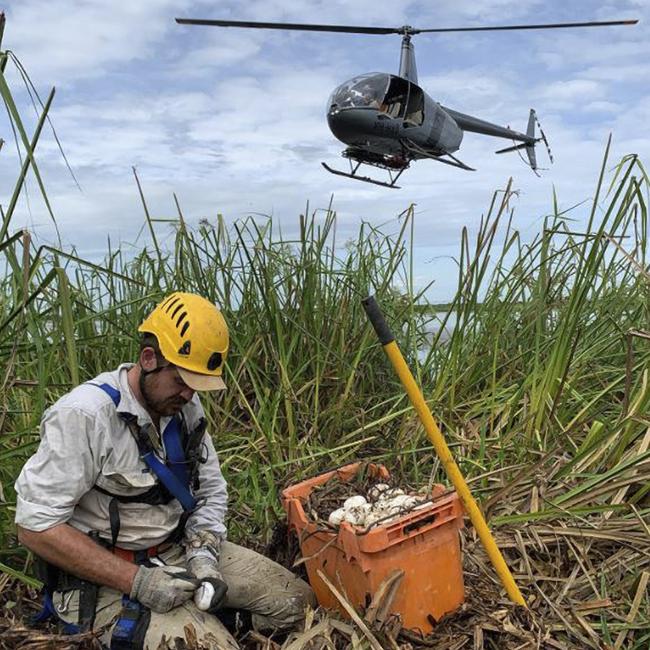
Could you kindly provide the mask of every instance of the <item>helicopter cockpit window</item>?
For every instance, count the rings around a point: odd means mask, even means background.
[[[405,79],[395,76],[391,76],[389,86],[384,98],[383,103],[380,110],[393,118],[402,117],[405,112],[408,98],[409,84]]]
[[[389,75],[380,73],[372,73],[358,76],[346,82],[337,88],[332,94],[329,101],[329,111],[342,110],[348,108],[372,108],[379,109],[387,88],[389,80]]]

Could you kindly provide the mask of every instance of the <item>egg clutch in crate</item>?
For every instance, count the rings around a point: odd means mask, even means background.
[[[345,610],[319,575],[319,571],[355,606],[362,609],[385,580],[396,571],[404,572],[400,590],[391,607],[392,612],[400,616],[404,627],[429,633],[441,616],[458,608],[464,599],[459,530],[463,525],[463,511],[457,493],[438,484],[415,491],[396,486],[385,466],[354,463],[303,481],[284,490],[282,494],[283,505],[288,515],[289,527],[297,533],[310,582],[320,604],[325,607],[338,609],[346,616]]]
[[[342,506],[331,511],[326,519],[329,525],[338,526],[344,521],[356,526],[367,527],[379,523],[389,523],[409,511],[425,507],[430,500],[426,495],[410,495],[400,488],[392,487],[386,483],[379,482],[370,487],[365,496],[361,494],[354,494],[344,500]],[[309,511],[313,515],[315,511]]]

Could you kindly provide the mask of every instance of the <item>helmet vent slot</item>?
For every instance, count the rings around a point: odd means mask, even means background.
[[[222,360],[222,354],[218,352],[214,352],[208,360],[207,364],[207,368],[209,371],[213,371],[218,368],[221,364]]]
[[[186,317],[187,316],[187,312],[185,311],[183,311],[178,318],[176,322],[176,327],[179,328],[181,324]]]
[[[183,337],[185,334],[190,324],[188,319],[186,322],[184,323],[180,332],[180,336]]]
[[[172,295],[170,299],[167,302],[165,312],[168,313],[174,304],[179,301],[179,297],[178,296],[174,296]]]
[[[171,314],[171,317],[172,319],[176,317],[177,313],[184,307],[183,303],[179,303],[175,308]]]

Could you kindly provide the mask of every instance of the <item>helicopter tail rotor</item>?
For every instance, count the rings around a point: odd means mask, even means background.
[[[537,140],[544,143],[550,163],[552,164],[554,162],[554,158],[549,145],[548,141],[539,121],[535,116],[536,123],[539,129],[540,134],[540,138]]]
[[[548,141],[542,129],[534,109],[530,109],[528,124],[526,132],[526,141],[519,144],[496,151],[497,154],[525,150],[528,158],[528,164],[534,172],[538,175],[537,171],[538,169],[535,149],[535,145],[540,142],[543,142],[546,148],[547,154],[551,163],[553,162],[553,158]],[[539,127],[539,136],[536,135],[536,126]]]

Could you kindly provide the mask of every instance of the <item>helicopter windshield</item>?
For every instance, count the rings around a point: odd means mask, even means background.
[[[332,94],[329,101],[329,112],[350,108],[379,108],[384,97],[390,80],[390,75],[382,73],[371,73],[355,77],[336,88]]]

